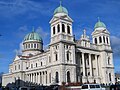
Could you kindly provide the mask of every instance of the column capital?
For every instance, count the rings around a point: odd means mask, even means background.
[[[81,52],[81,54],[85,54],[85,52]]]

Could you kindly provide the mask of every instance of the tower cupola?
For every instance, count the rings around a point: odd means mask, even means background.
[[[98,22],[95,24],[94,29],[101,28],[106,28],[106,26],[103,22],[102,23],[98,17]]]
[[[61,16],[68,15],[68,10],[64,7],[62,5],[60,0],[60,6],[55,9],[54,11],[54,15],[57,16]]]

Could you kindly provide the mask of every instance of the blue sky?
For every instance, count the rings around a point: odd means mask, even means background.
[[[50,40],[50,27],[49,22],[53,15],[54,10],[59,6],[59,0],[0,0],[0,34],[2,35],[0,38],[0,72],[8,72],[8,67],[11,62],[12,64],[13,58],[14,60],[16,50],[20,50],[20,44],[26,34],[32,31],[33,25],[37,32],[39,32],[43,39],[44,43],[44,47],[45,47],[49,44]],[[100,17],[100,20],[104,22],[106,24],[107,28],[111,34],[111,43],[114,54],[114,56],[115,72],[120,70],[120,31],[119,33],[120,25],[120,12],[119,14],[120,6],[120,0],[62,0],[62,5],[67,8],[70,17],[74,20],[73,27],[73,31],[76,37],[76,39],[79,39],[83,31],[83,29],[86,29],[88,35],[91,37],[91,34],[93,31],[94,26],[97,21],[97,17]]]

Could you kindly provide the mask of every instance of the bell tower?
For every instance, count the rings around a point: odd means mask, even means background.
[[[108,49],[111,50],[110,41],[110,34],[106,27],[106,26],[103,22],[102,23],[98,17],[98,21],[95,25],[94,30],[92,34],[93,42],[93,44],[100,46],[100,45],[105,46],[104,49]]]
[[[55,9],[53,17],[50,22],[51,28],[51,34],[50,51],[50,55],[52,59],[52,61],[51,59],[52,64],[56,65],[59,67],[55,67],[53,68],[57,70],[60,69],[60,71],[57,71],[60,76],[59,81],[62,82],[75,82],[76,80],[76,74],[72,75],[74,74],[71,74],[76,72],[75,55],[75,47],[74,38],[72,30],[72,26],[73,20],[69,17],[68,12],[66,8],[62,6],[61,2],[59,6]]]
[[[101,71],[100,76],[104,78],[101,79],[102,82],[109,83],[113,83],[115,82],[114,77],[115,77],[114,72],[113,57],[113,52],[111,48],[110,41],[110,34],[106,27],[106,26],[103,22],[102,23],[98,17],[98,21],[95,25],[93,33],[92,32],[93,43],[99,51],[100,53],[100,55],[98,59],[100,60],[100,68],[102,68]]]
[[[51,44],[54,43],[55,43],[62,40],[66,41],[70,41],[73,42],[73,38],[72,25],[73,20],[68,16],[68,12],[66,8],[61,5],[61,2],[59,7],[55,9],[53,17],[50,22],[51,28]]]

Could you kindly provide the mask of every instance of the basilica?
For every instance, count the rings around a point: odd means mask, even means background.
[[[110,43],[110,34],[106,26],[102,21],[98,20],[95,25],[93,29],[92,36],[92,41],[90,41],[89,36],[86,35],[86,30],[83,30],[83,34],[81,36],[79,40],[76,40],[73,34],[72,25],[73,21],[71,17],[70,17],[67,9],[60,4],[61,5],[54,10],[54,14],[52,18],[49,23],[50,23],[51,31],[50,43],[49,44],[48,49],[44,50],[43,47],[43,42],[42,38],[38,33],[33,30],[24,37],[23,42],[23,46],[24,48],[21,55],[16,55],[12,62],[9,66],[9,73],[3,75],[2,80],[2,85],[5,86],[9,83],[13,83],[17,80],[19,79],[25,82],[40,84],[45,85],[57,84],[61,85],[63,82],[68,83],[72,82],[74,83],[78,82],[85,83],[102,83],[106,84],[115,83],[114,76],[115,78],[114,71],[113,58],[113,54]]]

